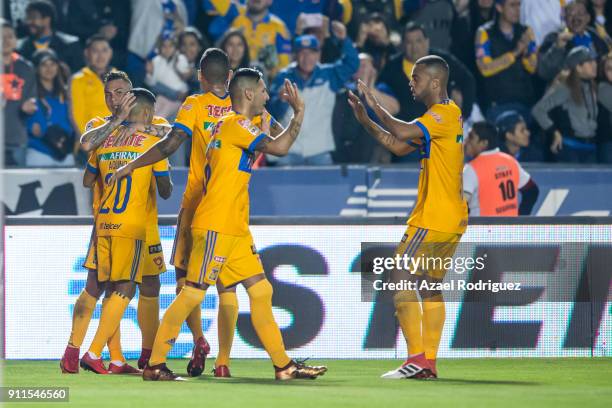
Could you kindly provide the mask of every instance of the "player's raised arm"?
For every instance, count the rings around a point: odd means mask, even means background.
[[[388,112],[379,102],[367,85],[362,81],[358,79],[358,90],[363,94],[367,104],[374,112],[388,131],[401,141],[405,141],[422,137],[423,133],[417,125],[397,119]]]
[[[270,137],[263,138],[257,145],[254,150],[277,156],[283,156],[287,154],[290,148],[295,141],[300,131],[304,116],[305,106],[303,99],[300,95],[296,84],[285,79],[284,88],[284,92],[286,100],[293,109],[293,116],[288,126],[280,132],[281,127],[272,123],[270,130]]]
[[[400,140],[398,137],[382,128],[371,119],[368,116],[365,106],[357,96],[350,91],[349,92],[349,104],[353,110],[356,118],[365,129],[371,135],[381,144],[390,151],[396,155],[401,156],[405,155],[415,150],[418,145],[414,143],[410,144],[405,141]]]
[[[135,97],[131,92],[127,92],[121,99],[120,106],[116,115],[111,120],[100,126],[89,130],[82,134],[80,140],[83,150],[90,152],[94,150],[104,142],[104,140],[126,120],[135,104]]]

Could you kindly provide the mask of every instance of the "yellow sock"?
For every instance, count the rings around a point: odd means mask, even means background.
[[[418,300],[416,292],[405,290],[394,295],[394,301],[397,317],[408,347],[408,356],[424,353],[422,330],[422,315],[421,306]]]
[[[219,294],[218,328],[219,351],[215,363],[216,367],[223,365],[229,366],[230,355],[238,314],[238,304],[236,292],[224,292]]]
[[[260,340],[275,366],[280,368],[288,365],[291,360],[286,353],[280,329],[274,319],[272,311],[272,301],[273,289],[270,283],[266,280],[262,280],[247,289],[250,301],[251,315],[252,324]]]
[[[436,358],[439,345],[442,334],[445,321],[445,305],[442,295],[436,295],[423,301],[423,340],[426,358],[429,360],[435,360]]]
[[[193,309],[186,319],[187,326],[188,326],[192,333],[194,342],[203,336],[202,324],[201,307],[198,307]],[[177,282],[177,290],[185,286],[185,278],[180,278]]]
[[[130,299],[116,292],[114,292],[103,307],[99,325],[91,345],[89,351],[93,353],[99,357],[104,347],[107,342],[115,332],[119,333],[118,328],[124,313],[129,303]],[[115,359],[111,353],[111,359],[115,361]],[[112,350],[109,343],[109,349],[112,353]]]
[[[166,362],[167,355],[173,346],[180,331],[180,327],[194,307],[199,307],[205,296],[206,291],[185,285],[179,294],[166,311],[159,327],[157,331],[149,364],[152,366]]]
[[[126,361],[123,355],[121,347],[120,324],[120,322],[116,330],[108,339],[107,344],[109,350],[110,356],[110,361],[119,361],[124,362]],[[104,298],[102,304],[102,310],[103,314],[106,306],[108,304],[109,298]]]
[[[73,314],[71,334],[69,340],[69,345],[78,348],[82,345],[83,340],[87,332],[88,327],[96,305],[97,299],[89,294],[84,288],[75,302]]]
[[[152,349],[155,338],[155,336],[159,326],[159,297],[147,297],[139,294],[137,314],[138,321],[142,336],[142,349]]]

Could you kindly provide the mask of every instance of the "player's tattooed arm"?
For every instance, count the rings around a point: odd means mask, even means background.
[[[275,121],[271,124],[270,131],[270,137],[266,137],[261,140],[254,150],[265,153],[277,156],[285,156],[297,138],[301,128],[304,116],[305,107],[304,102],[300,95],[296,84],[285,79],[284,90],[286,99],[293,109],[293,116],[287,128],[282,129],[282,126]]]
[[[114,119],[98,127],[89,130],[84,133],[83,134],[80,139],[80,142],[84,151],[89,152],[93,151],[105,141],[109,135],[119,127],[121,123]]]
[[[415,147],[401,140],[391,133],[382,128],[371,119],[369,117],[364,105],[358,97],[349,91],[349,104],[353,110],[356,118],[365,129],[371,135],[383,146],[396,155],[403,156],[417,149]]]
[[[172,129],[172,127],[168,125],[162,124],[150,124],[152,125],[147,125],[143,130],[143,132],[157,137],[162,138],[168,134]]]
[[[359,91],[363,96],[366,102],[380,120],[385,128],[399,139],[403,141],[420,138],[423,134],[420,128],[415,124],[406,122],[396,118],[387,111],[378,101],[369,87],[362,81],[358,79],[358,87]]]
[[[156,183],[159,195],[165,200],[171,196],[173,189],[173,184],[170,175],[165,176],[155,176]]]
[[[109,135],[121,125],[121,123],[127,119],[131,110],[135,105],[135,96],[130,92],[126,92],[120,101],[117,114],[108,122],[103,125],[85,132],[81,137],[80,140],[83,150],[90,152],[94,150],[103,143]]]
[[[168,157],[177,150],[184,141],[188,140],[190,136],[183,130],[178,128],[173,128],[170,132],[136,159],[123,166],[114,173],[111,179],[111,182],[124,178],[138,168],[147,166],[155,163]]]

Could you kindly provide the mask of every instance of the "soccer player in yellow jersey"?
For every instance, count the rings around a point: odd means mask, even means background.
[[[177,229],[170,263],[176,267],[177,295],[185,284],[192,243],[191,225],[195,211],[202,198],[205,179],[204,171],[207,163],[206,150],[211,138],[211,134],[219,119],[231,112],[231,101],[226,85],[231,74],[229,59],[222,50],[210,48],[202,56],[200,62],[200,85],[203,92],[186,98],[177,115],[174,127],[190,135],[192,143],[191,149],[189,173],[177,223]],[[218,327],[219,350],[215,363],[214,376],[219,377],[230,377],[229,360],[238,313],[238,305],[235,287],[226,289],[222,284],[217,284],[219,296]],[[199,376],[204,370],[206,356],[211,350],[203,335],[201,321],[201,308],[197,307],[188,316],[186,322],[193,335],[194,347],[187,369],[189,376]],[[281,132],[283,128],[268,115],[264,120],[264,124],[269,125],[273,136]],[[257,116],[253,121],[257,124],[262,123],[262,116]]]
[[[417,60],[413,68],[410,86],[415,99],[424,103],[429,109],[423,116],[409,123],[394,118],[380,105],[368,87],[363,82],[359,83],[359,89],[386,129],[378,125],[368,117],[365,107],[358,97],[350,92],[349,102],[359,122],[384,146],[396,155],[406,155],[417,148],[421,155],[421,171],[419,179],[417,202],[407,222],[408,227],[396,251],[396,255],[412,257],[452,257],[467,226],[467,206],[462,193],[462,176],[463,158],[461,110],[448,98],[447,89],[449,73],[448,65],[444,59],[430,55]],[[445,318],[445,309],[441,290],[419,290],[420,302],[416,290],[396,291],[393,296],[397,316],[408,346],[408,358],[399,368],[383,374],[382,378],[390,379],[411,378],[437,378],[436,358]],[[417,271],[395,270],[391,276],[392,281],[398,282],[404,280],[415,282],[418,289],[423,281],[430,283],[442,282],[446,273],[445,269],[436,267]]]
[[[139,171],[116,185],[109,182],[114,171],[130,160],[136,157],[158,141],[157,137],[141,132],[126,134],[117,129],[97,150],[88,163],[88,174],[83,183],[91,187],[99,176],[104,182],[102,197],[96,217],[96,263],[99,282],[110,282],[114,291],[103,308],[99,326],[90,348],[81,359],[81,367],[99,374],[108,374],[100,356],[103,347],[117,330],[124,312],[135,291],[136,285],[141,283],[145,256],[145,251],[150,252],[150,248],[146,248],[147,224],[151,221],[149,215],[154,204],[151,199],[151,185],[154,174],[159,184],[160,179],[164,181],[163,189],[167,191],[171,189],[167,162],[153,165]],[[131,90],[134,100],[128,118],[133,125],[145,127],[150,124],[153,117],[155,98],[153,94],[141,88]]]
[[[148,229],[152,231],[147,241],[143,277],[143,282],[140,287],[138,311],[138,319],[142,334],[143,351],[140,357],[148,359],[159,320],[159,274],[165,271],[165,264],[161,250],[157,222],[157,205],[153,205],[149,212]],[[96,233],[93,227],[87,255],[83,266],[88,269],[86,286],[77,299],[74,308],[71,333],[68,344],[59,365],[64,373],[78,373],[79,365],[80,347],[86,334],[98,299],[106,288],[107,296],[103,302],[103,308],[112,292],[112,288],[97,280],[97,268],[95,256]],[[130,91],[133,85],[126,73],[121,71],[111,71],[104,77],[104,92],[106,105],[113,115],[109,117],[95,117],[88,122],[81,140],[85,151],[93,151],[126,120],[135,100]],[[125,361],[120,345],[120,332],[118,329],[109,340],[108,345],[112,362],[108,369],[114,373],[133,373],[138,371],[127,364],[118,364]],[[157,183],[153,182],[150,190],[151,200],[156,200],[156,188],[162,198],[170,197],[172,184],[166,181],[165,177],[156,177]],[[151,125],[145,126],[145,133],[163,136],[169,129],[168,122],[163,118],[155,116]],[[93,191],[92,199],[93,215],[97,214],[101,192],[102,181],[99,176],[92,187]],[[126,132],[134,132],[129,126],[124,126],[119,132],[125,136]],[[91,173],[86,168],[85,177],[90,177]],[[139,366],[144,366],[145,362],[139,361]]]
[[[204,170],[206,163],[206,151],[212,130],[219,119],[231,111],[231,101],[226,89],[226,84],[230,73],[228,60],[226,54],[216,49],[209,49],[201,56],[199,76],[202,93],[187,97],[177,115],[174,126],[188,134],[192,142],[188,178],[179,213],[175,238],[170,263],[176,267],[177,295],[185,284],[191,247],[191,224],[193,216],[203,194]],[[235,290],[225,290],[219,287],[219,313],[218,317],[219,339],[219,354],[218,359],[223,366],[227,367],[229,363],[229,355],[238,314],[238,305]],[[210,347],[203,334],[202,326],[201,308],[196,306],[185,320],[193,335],[194,345],[191,358],[186,369],[190,376],[200,376],[204,369],[206,356],[210,351]],[[229,375],[229,371],[223,371]]]
[[[294,115],[288,127],[273,139],[250,121],[262,113],[269,97],[260,72],[252,69],[239,69],[233,77],[229,87],[234,112],[221,119],[217,125],[208,150],[208,161],[205,171],[206,182],[203,196],[196,210],[192,224],[192,245],[185,286],[167,310],[160,325],[149,364],[143,371],[143,379],[169,381],[179,379],[166,365],[166,357],[178,334],[182,323],[191,311],[201,303],[209,286],[215,284],[219,278],[226,288],[242,283],[247,290],[250,301],[252,323],[264,348],[270,356],[275,367],[276,379],[314,378],[327,372],[325,367],[311,367],[292,360],[287,356],[280,331],[272,313],[272,287],[266,278],[248,227],[249,210],[248,191],[252,161],[256,151],[281,156],[286,154],[298,135],[304,113],[304,103],[298,93],[296,85],[285,81],[285,98],[293,109]],[[150,151],[118,170],[115,176],[117,180],[127,176],[137,169],[173,152],[187,136],[173,130],[170,134],[154,146]]]

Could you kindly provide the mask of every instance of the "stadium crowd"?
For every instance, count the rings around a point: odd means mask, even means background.
[[[283,124],[292,116],[280,93],[285,78],[297,83],[307,105],[303,128],[289,155],[274,163],[270,157],[266,165],[322,165],[336,163],[387,163],[419,160],[409,155],[400,159],[379,148],[355,121],[347,101],[347,92],[355,89],[358,78],[372,88],[378,100],[390,113],[407,122],[425,113],[425,106],[413,99],[409,85],[413,62],[428,54],[440,55],[450,64],[449,96],[462,108],[466,140],[472,124],[485,120],[498,128],[498,147],[521,161],[612,163],[612,38],[612,0],[196,0],[4,0],[2,31],[2,102],[5,118],[5,166],[10,167],[83,166],[87,158],[77,141],[91,117],[109,115],[104,99],[103,77],[113,69],[127,71],[135,86],[145,86],[157,95],[156,113],[172,121],[185,97],[199,90],[196,66],[204,49],[216,45],[227,52],[233,68],[256,67],[264,73],[271,95],[268,110]],[[188,146],[173,156],[173,165],[188,165]]]

